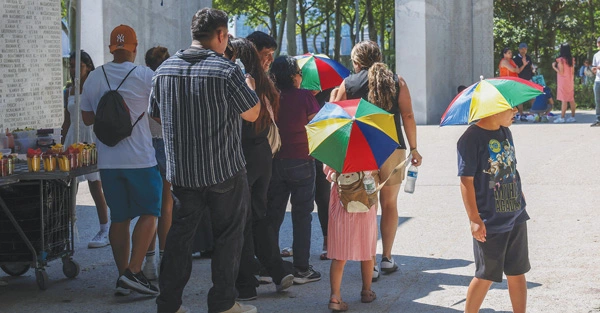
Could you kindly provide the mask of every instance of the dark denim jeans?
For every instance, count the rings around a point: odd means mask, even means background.
[[[318,214],[319,219],[323,236],[327,236],[328,226],[328,216],[330,196],[331,186],[331,182],[328,181],[324,172],[323,171],[323,163],[315,159],[315,169],[316,173],[315,184],[315,202],[317,206]]]
[[[315,169],[314,160],[296,159],[274,159],[271,179],[268,192],[268,204],[267,215],[275,229],[276,242],[279,242],[279,232],[285,216],[286,206],[290,198],[292,209],[293,241],[293,262],[295,267],[303,271],[307,269],[309,265],[311,234],[312,213],[314,209],[315,187]]]
[[[159,285],[161,292],[156,301],[158,305],[158,312],[176,312],[182,304],[182,296],[183,290],[190,277],[192,266],[192,252],[193,238],[197,227],[202,219],[209,213],[211,221],[214,239],[214,247],[211,265],[213,287],[209,289],[207,301],[209,312],[219,312],[226,311],[234,305],[237,295],[235,287],[235,281],[237,277],[243,243],[243,232],[248,210],[248,186],[245,168],[222,183],[208,187],[192,188],[173,186],[172,190],[175,203],[173,211],[173,220],[167,239],[160,270],[160,278]]]

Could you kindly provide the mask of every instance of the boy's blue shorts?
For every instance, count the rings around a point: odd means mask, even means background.
[[[527,273],[531,269],[528,254],[527,226],[525,222],[515,225],[512,230],[508,232],[493,234],[487,234],[485,243],[473,239],[473,245],[476,269],[475,277],[496,282],[502,282],[503,273],[510,277]]]
[[[100,173],[104,195],[108,206],[110,208],[111,222],[123,222],[142,215],[147,215],[160,216],[162,196],[162,180],[157,166],[138,169],[100,169]]]

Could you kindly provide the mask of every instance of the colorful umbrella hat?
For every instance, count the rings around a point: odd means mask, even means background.
[[[482,79],[478,82],[470,86],[457,95],[448,107],[441,119],[440,126],[463,124],[467,124],[479,119],[493,115],[515,107],[524,102],[534,98],[543,93],[543,87],[532,82],[515,77],[497,77],[499,78]]]
[[[308,139],[310,155],[339,172],[344,173],[378,170],[399,145],[395,123],[393,115],[362,99],[355,99],[331,103],[327,102],[306,127]]]
[[[302,72],[303,79],[300,88],[310,90],[324,90],[339,86],[345,78],[350,75],[350,71],[341,64],[334,60],[330,59],[324,54],[315,55],[311,54],[306,54],[295,57]]]

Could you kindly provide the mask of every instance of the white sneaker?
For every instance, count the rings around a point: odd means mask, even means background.
[[[560,117],[559,117],[555,119],[554,122],[555,123],[565,123],[565,119]]]
[[[573,117],[568,117],[566,120],[567,123],[572,123],[576,122],[576,119]]]
[[[374,266],[372,280],[372,282],[376,282],[379,278],[380,274],[380,271],[378,266]]]
[[[104,247],[110,244],[108,236],[108,231],[104,231],[100,230],[93,238],[88,244],[88,248],[99,248]]]
[[[386,273],[390,273],[394,272],[398,270],[398,265],[397,265],[392,257],[388,259],[387,257],[382,257],[382,260],[380,264],[381,270]]]
[[[146,258],[146,262],[144,264],[142,268],[142,272],[143,272],[145,277],[149,280],[155,280],[158,278],[157,267],[154,261],[154,257],[149,257],[151,258]]]

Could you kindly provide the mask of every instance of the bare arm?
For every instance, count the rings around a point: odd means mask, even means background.
[[[93,125],[95,120],[95,113],[92,111],[81,111],[82,119],[85,125],[88,126]]]
[[[402,77],[398,76],[400,89],[398,100],[398,103],[402,120],[403,127],[405,132],[412,157],[411,163],[417,166],[421,165],[422,161],[422,157],[417,150],[417,139],[416,124],[412,107],[412,102],[409,89],[406,83]]]
[[[332,93],[330,97],[330,101],[337,101],[346,100],[347,98],[344,81],[343,81],[339,88],[335,89]]]
[[[475,239],[481,242],[486,242],[486,229],[485,225],[481,219],[477,208],[474,184],[474,177],[470,176],[460,176],[460,184],[463,201],[470,223],[472,235]]]
[[[67,108],[64,111],[64,120],[61,129],[61,134],[62,138],[61,139],[61,143],[64,143],[65,138],[70,126],[70,114]]]
[[[519,67],[513,67],[506,59],[502,59],[501,62],[501,66],[507,68],[510,72],[519,73],[523,70],[522,69],[529,63],[525,60],[524,59],[523,66]]]

